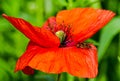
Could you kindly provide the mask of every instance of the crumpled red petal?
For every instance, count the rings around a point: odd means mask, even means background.
[[[74,41],[81,42],[82,42],[87,39],[91,37],[93,35],[100,29],[110,21],[115,14],[116,13],[111,12],[113,11],[105,10],[98,9],[88,8],[75,8],[71,10],[66,10],[60,11],[57,15],[56,19],[57,23],[61,24],[61,23],[65,22],[63,23],[70,25],[71,29],[71,32],[73,36],[72,36]]]
[[[26,36],[32,41],[36,43],[42,47],[58,47],[60,43],[59,38],[53,34],[53,33],[46,29],[36,27],[31,25],[31,24],[24,20],[20,18],[16,18],[8,16],[4,14],[3,15],[4,19],[5,18],[14,26]]]
[[[73,47],[57,48],[50,48],[48,49],[42,48],[31,42],[28,47],[27,51],[20,57],[16,65],[16,69],[15,71],[21,70],[25,68],[27,66],[31,67],[31,68],[35,69],[48,73],[57,73],[57,74],[62,72],[66,72],[70,73],[70,74],[78,77],[91,78],[95,77],[97,75],[98,69],[97,52],[97,51],[96,47],[91,44],[90,43],[90,48],[78,48],[74,46]]]

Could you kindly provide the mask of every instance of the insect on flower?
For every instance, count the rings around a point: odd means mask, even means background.
[[[16,65],[15,72],[21,70],[26,74],[33,74],[34,72],[33,68],[34,69],[42,71],[48,73],[54,73],[58,74],[62,72],[66,72],[74,76],[88,78],[92,78],[96,76],[98,72],[97,50],[93,44],[83,42],[92,36],[105,25],[110,21],[115,14],[111,11],[107,10],[96,9],[90,8],[73,8],[75,9],[67,10],[63,10],[57,13],[56,17],[50,17],[44,24],[41,28],[32,25],[26,21],[20,18],[16,18],[8,16],[4,14],[3,13],[3,17],[6,19],[14,26],[20,31],[28,38],[30,39],[30,41],[25,52],[18,60]]]

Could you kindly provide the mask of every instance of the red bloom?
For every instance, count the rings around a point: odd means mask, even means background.
[[[4,19],[5,18],[27,37],[30,39],[26,52],[19,58],[17,63],[15,71],[21,70],[25,73],[27,74],[31,74],[35,71],[32,69],[36,69],[47,73],[56,73],[67,72],[74,76],[92,78],[96,76],[98,72],[97,52],[97,51],[96,47],[92,44],[86,43],[84,43],[85,40],[89,38],[94,34],[106,24],[108,23],[115,14],[112,12],[107,10],[103,10],[90,8],[74,8],[76,9],[68,10],[64,10],[59,12],[56,17],[52,17],[48,19],[45,23],[42,28],[36,27],[31,25],[31,24],[24,20],[20,18],[16,18],[8,16],[4,14],[3,15]]]

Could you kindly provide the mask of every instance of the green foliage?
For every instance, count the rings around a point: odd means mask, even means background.
[[[102,8],[111,10],[115,12],[116,13],[116,17],[103,28],[101,32],[96,34],[96,36],[92,37],[95,39],[90,39],[85,42],[91,42],[97,46],[98,48],[99,71],[99,73],[97,77],[93,79],[86,79],[74,77],[66,73],[62,73],[61,81],[120,81],[120,33],[120,1],[118,0],[70,0],[16,0],[0,0],[0,15],[3,13],[16,17],[21,17],[30,22],[34,25],[39,26],[41,27],[44,22],[48,17],[55,16],[58,11],[65,9],[69,9],[77,7],[87,7]],[[17,59],[20,57],[25,50],[28,42],[29,40],[21,33],[15,29],[5,20],[0,16],[0,81],[55,81],[57,76],[58,75],[50,74],[46,74],[42,72],[38,71],[35,71],[35,74],[31,76],[26,75],[21,72],[14,73],[14,70]],[[99,42],[95,42],[99,40]]]
[[[103,55],[103,53],[104,55],[106,51],[112,40],[116,35],[120,33],[120,22],[119,24],[120,20],[120,17],[117,17],[113,18],[113,19],[104,29],[103,27],[100,38],[99,47],[98,53],[99,55],[98,54],[99,61],[102,59]]]

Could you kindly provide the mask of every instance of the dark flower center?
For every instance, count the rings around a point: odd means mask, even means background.
[[[77,48],[91,48],[90,43],[82,42],[84,43],[79,42],[76,44],[71,44],[73,43],[71,31],[70,25],[67,25],[63,23],[61,24],[57,25],[59,24],[49,25],[49,27],[52,33],[54,33],[60,40],[60,46],[58,47],[66,47],[75,45]]]
[[[70,25],[66,25],[63,23],[64,24],[57,25],[55,28],[55,32],[54,32],[56,36],[60,39],[60,44],[61,42],[60,47],[66,47],[68,43],[71,43],[72,41],[72,36],[70,31],[71,31]]]

